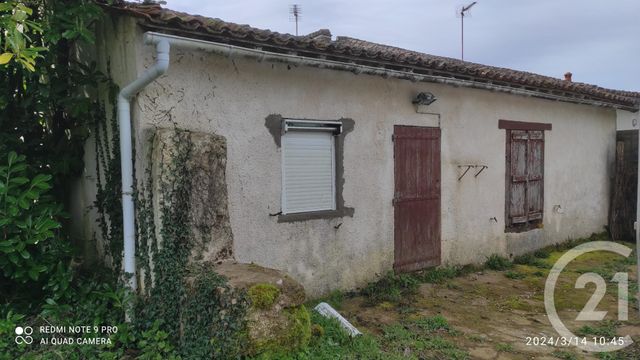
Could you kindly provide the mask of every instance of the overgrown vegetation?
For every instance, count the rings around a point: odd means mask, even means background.
[[[544,315],[541,292],[544,288],[544,278],[552,265],[565,250],[588,241],[605,240],[607,235],[603,233],[557,245],[550,246],[532,253],[516,257],[511,261],[503,257],[493,256],[482,266],[453,267],[449,266],[399,275],[389,273],[367,286],[359,293],[347,293],[333,292],[323,301],[331,301],[343,307],[343,312],[360,330],[367,329],[372,332],[360,340],[346,337],[340,346],[328,347],[326,358],[417,359],[451,359],[472,357],[464,349],[491,351],[499,357],[521,357],[532,355],[509,341],[509,334],[491,335],[493,314],[512,314],[525,324],[533,314]],[[631,257],[623,259],[614,254],[595,253],[590,257],[580,257],[567,271],[570,279],[587,270],[606,274],[612,271],[628,271],[628,266],[636,261]],[[573,329],[577,336],[601,336],[609,339],[617,333],[618,322],[610,321]],[[631,347],[620,352],[598,354],[602,359],[624,359],[637,358],[638,349]],[[312,316],[314,333],[310,346],[323,342],[322,337],[327,329],[316,316]],[[575,299],[562,293],[555,298],[560,309],[563,301],[569,301],[570,309],[581,309],[588,298]],[[581,358],[573,348],[554,352],[551,348],[546,355],[569,359]],[[350,348],[359,341],[368,341],[370,348],[362,358],[354,355]],[[575,292],[572,281],[560,284],[559,291]],[[465,329],[463,333],[451,326],[445,317],[436,313],[444,314]],[[540,324],[531,325],[532,331],[541,331]],[[473,313],[480,308],[487,308],[487,313]],[[291,359],[307,358],[298,354],[291,355]],[[506,277],[500,286],[499,276]],[[503,270],[488,271],[493,267]],[[515,310],[526,315],[515,315]],[[476,329],[478,333],[473,333],[468,329]],[[519,328],[528,327],[521,324]],[[463,278],[457,277],[472,274]]]
[[[13,340],[15,326],[33,326],[44,323],[95,325],[105,323],[118,324],[122,321],[121,307],[123,294],[113,277],[79,276],[72,262],[72,249],[67,208],[71,186],[82,170],[83,146],[92,125],[100,115],[97,98],[89,96],[106,77],[97,71],[95,65],[81,62],[74,55],[78,42],[93,40],[89,27],[102,14],[95,2],[82,0],[44,1],[27,1],[10,0],[0,3],[0,144],[0,253],[0,265],[2,272],[0,279],[0,337]],[[0,358],[15,358],[21,354],[30,358],[48,358],[50,354],[44,347],[20,345],[10,341],[0,343]],[[57,349],[58,355],[72,358],[87,358],[100,346],[69,352]]]
[[[41,279],[44,272],[51,273],[56,269],[58,254],[50,252],[58,250],[53,242],[57,240],[55,232],[61,226],[57,220],[61,214],[61,207],[53,201],[47,193],[50,188],[51,175],[37,174],[32,176],[33,170],[28,167],[25,156],[10,152],[5,159],[0,160],[0,217],[0,225],[2,229],[0,240],[0,249],[4,255],[0,259],[0,269],[5,277],[13,281],[24,283]]]
[[[248,303],[244,294],[229,288],[225,279],[203,266],[188,266],[187,257],[194,243],[186,217],[189,192],[188,176],[177,166],[173,175],[182,180],[174,182],[169,190],[173,203],[163,205],[161,212],[163,245],[159,246],[154,227],[150,193],[141,189],[136,193],[139,249],[149,249],[139,253],[144,275],[145,294],[137,300],[135,323],[124,324],[124,306],[134,300],[124,291],[120,277],[122,244],[118,129],[113,106],[118,89],[110,80],[108,68],[102,73],[97,65],[76,57],[81,47],[94,41],[93,24],[103,16],[100,6],[93,0],[9,0],[0,4],[0,178],[0,297],[0,359],[28,358],[109,359],[236,358],[243,351],[244,313]],[[78,270],[83,258],[74,257],[68,216],[71,185],[83,170],[84,145],[89,135],[95,139],[97,195],[95,207],[108,261],[104,265]],[[15,326],[35,327],[40,325],[107,326],[117,327],[117,333],[107,334],[108,343],[99,345],[55,346],[39,345],[40,338],[35,335],[33,346],[13,342]],[[178,162],[188,155],[188,148],[177,156]]]
[[[141,268],[153,270],[145,272],[145,292],[139,299],[136,314],[136,326],[141,329],[148,328],[151,323],[158,322],[161,329],[167,332],[169,341],[174,344],[176,353],[185,358],[237,358],[246,350],[245,317],[249,302],[245,292],[230,288],[224,278],[212,271],[213,265],[206,263],[190,263],[189,258],[192,249],[203,240],[194,238],[190,217],[192,189],[190,180],[194,177],[189,173],[187,165],[192,149],[188,133],[178,131],[172,140],[174,145],[170,151],[171,160],[163,171],[160,199],[160,235],[162,243],[155,235],[156,230],[153,218],[141,218],[145,216],[153,217],[152,211],[143,207],[139,215],[139,239],[150,241],[138,243],[139,252],[148,253],[141,258]],[[262,291],[261,306],[270,300],[274,301],[278,294],[259,287]],[[152,193],[147,189],[141,189],[138,194],[139,203],[150,204],[143,196]]]
[[[501,271],[509,269],[513,267],[513,263],[506,258],[496,254],[492,254],[488,259],[485,264],[488,269],[494,270]]]

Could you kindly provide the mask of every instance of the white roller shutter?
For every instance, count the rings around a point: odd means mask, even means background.
[[[282,214],[329,210],[335,210],[335,171],[334,136],[332,132],[326,131],[315,131],[289,131],[282,135],[282,177],[283,181],[282,202]]]

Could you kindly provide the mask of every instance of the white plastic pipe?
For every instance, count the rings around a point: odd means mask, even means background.
[[[332,307],[328,304],[324,302],[320,302],[314,309],[316,311],[320,314],[328,318],[332,318],[337,319],[340,324],[351,337],[362,335],[362,333]]]
[[[122,89],[119,94],[117,103],[120,141],[122,196],[124,249],[123,255],[124,271],[127,281],[127,286],[133,292],[137,291],[135,250],[135,216],[133,198],[134,187],[132,141],[132,137],[130,104],[132,97],[153,81],[166,72],[169,66],[169,58],[170,46],[168,41],[161,39],[155,42],[157,55],[156,63],[145,71],[142,75]],[[127,320],[131,319],[127,311]]]

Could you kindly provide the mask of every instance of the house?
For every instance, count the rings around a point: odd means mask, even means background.
[[[562,79],[440,57],[331,34],[327,29],[298,37],[169,10],[156,5],[121,3],[107,7],[108,16],[97,28],[96,59],[121,88],[137,79],[161,57],[152,44],[170,43],[169,67],[163,75],[150,82],[133,98],[130,109],[137,186],[142,186],[149,172],[153,191],[161,191],[162,168],[168,164],[163,150],[177,130],[186,130],[205,163],[213,150],[220,161],[199,168],[216,168],[223,181],[214,186],[224,195],[219,214],[205,219],[225,218],[228,224],[214,236],[215,249],[201,249],[215,259],[227,247],[237,261],[283,270],[303,284],[312,297],[333,290],[360,287],[388,270],[410,271],[428,267],[483,262],[492,254],[514,256],[572,238],[602,231],[608,222],[611,180],[614,165],[617,122],[638,117],[638,95]],[[77,237],[96,238],[95,211],[90,207],[95,197],[95,138],[87,143],[87,173],[79,182],[74,199]],[[211,192],[191,194],[205,214]],[[214,175],[197,174],[204,184]],[[154,220],[158,221],[159,204],[154,202]],[[98,253],[104,246],[97,235]]]

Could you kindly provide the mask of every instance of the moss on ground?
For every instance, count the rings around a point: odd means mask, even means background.
[[[281,291],[275,286],[270,284],[257,284],[250,287],[248,291],[248,295],[250,300],[253,307],[260,309],[267,309],[271,308],[279,296]]]
[[[304,305],[290,308],[283,310],[286,315],[286,320],[278,329],[274,329],[274,336],[254,343],[250,353],[257,354],[256,359],[266,360],[273,359],[282,359],[287,358],[288,354],[294,353],[303,350],[308,346],[311,336],[312,331],[311,326],[311,315]]]

